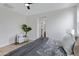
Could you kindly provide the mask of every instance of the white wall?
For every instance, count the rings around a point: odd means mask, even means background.
[[[14,42],[15,35],[21,32],[21,26],[19,25],[23,25],[21,24],[26,23],[26,20],[24,16],[14,12],[9,9],[1,7],[0,8],[0,47],[2,47],[10,44]]]
[[[40,17],[45,16],[47,17],[47,36],[52,39],[54,38],[55,39],[62,39],[64,34],[65,34],[66,31],[73,28],[73,18],[74,20],[73,15],[73,8],[69,8],[65,9],[52,12],[52,11],[45,13],[35,15],[29,16],[31,17],[26,17],[25,19],[25,17],[21,15],[11,11],[5,8],[0,7],[0,47],[7,45],[13,42],[14,38],[14,37],[16,34],[21,32],[20,25],[24,23],[28,24],[27,25],[32,27],[32,32],[31,30],[28,34],[28,37],[33,40],[35,40],[37,37],[39,32],[37,31],[39,31],[38,26],[39,24],[36,22],[38,21]]]
[[[34,17],[31,16],[29,17],[27,17],[27,22],[26,22],[28,26],[29,26],[33,29],[29,32],[27,33],[29,34],[27,34],[30,40],[35,40],[37,37],[37,18],[33,16]]]
[[[79,6],[77,9],[77,33],[79,37]]]
[[[31,34],[31,38],[33,35],[34,38],[38,38],[35,36],[38,36],[39,32],[38,33],[39,30],[37,28],[38,28],[39,25],[36,23],[35,23],[40,17],[45,16],[47,17],[47,36],[52,39],[62,39],[66,32],[69,30],[73,29],[73,25],[74,15],[73,16],[74,12],[73,14],[73,8],[69,8],[61,10],[60,10],[52,12],[52,11],[45,13],[35,15],[31,16],[30,15],[30,20],[29,21],[32,26],[33,29],[34,27],[35,30],[33,30],[33,34]],[[38,30],[36,31],[36,28]],[[37,32],[38,34],[35,33]],[[29,37],[30,37],[30,36],[29,35]]]
[[[74,21],[73,14],[73,9],[71,8],[67,9],[66,9],[55,12],[48,15],[46,16],[48,17],[47,24],[47,33],[48,35],[47,36],[52,39],[56,39],[59,40],[63,38],[66,32],[72,29],[73,27],[73,19]]]

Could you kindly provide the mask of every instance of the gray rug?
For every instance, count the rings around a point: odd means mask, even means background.
[[[35,41],[30,43],[31,44],[25,45],[7,54],[4,56],[39,56],[41,55],[36,52],[36,51],[42,47],[44,45],[45,45],[48,40],[48,38],[41,38],[43,37],[36,39]]]

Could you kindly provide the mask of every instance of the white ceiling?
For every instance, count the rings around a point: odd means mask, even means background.
[[[9,3],[7,4],[0,4],[0,6],[10,9],[13,11],[14,11],[23,15],[33,15],[46,12],[51,11],[53,11],[66,8],[71,7],[77,4],[75,3],[35,3],[31,4],[31,8],[32,9],[28,10],[27,9],[23,3]]]

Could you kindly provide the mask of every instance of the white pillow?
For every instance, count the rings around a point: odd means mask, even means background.
[[[75,41],[74,36],[70,34],[67,33],[64,37],[62,41],[62,45],[67,54],[67,55],[71,55],[72,53],[72,47]]]

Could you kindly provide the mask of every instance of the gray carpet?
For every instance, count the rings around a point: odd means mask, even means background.
[[[42,38],[42,37],[35,40],[36,41],[29,43],[31,44],[25,45],[7,54],[4,56],[40,56],[36,51],[42,47],[44,44],[45,46],[45,44],[48,40],[48,38]]]

